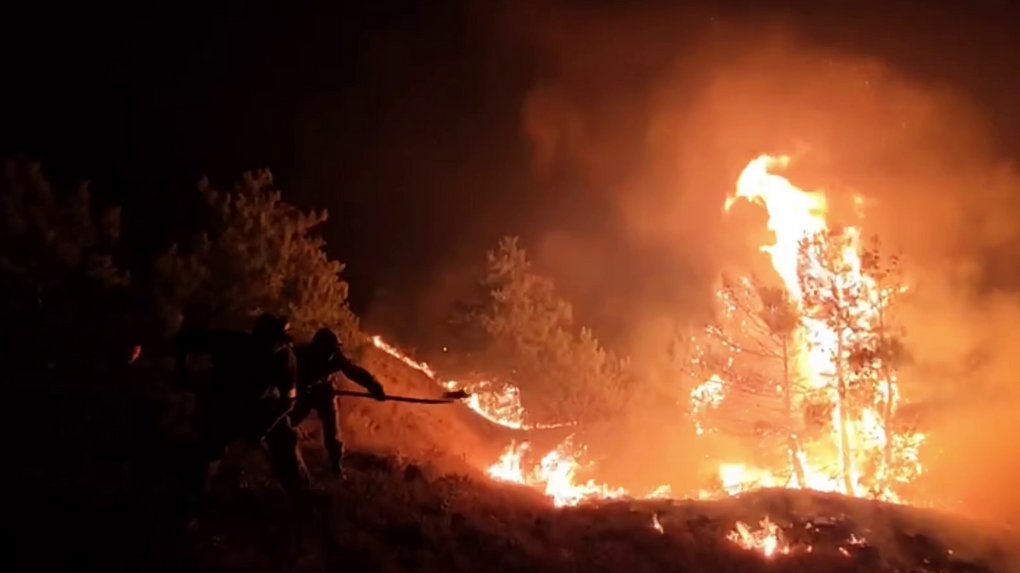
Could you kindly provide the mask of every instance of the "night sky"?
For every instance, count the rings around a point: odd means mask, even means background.
[[[347,263],[355,308],[362,311],[381,300],[411,296],[443,263],[476,257],[504,233],[534,234],[553,225],[600,225],[600,205],[567,169],[553,181],[535,177],[528,141],[522,131],[521,111],[526,94],[536,80],[555,73],[531,39],[532,22],[542,21],[543,2],[409,2],[302,3],[210,2],[195,10],[181,3],[79,4],[71,9],[38,2],[4,10],[0,34],[5,60],[0,151],[38,156],[57,180],[90,177],[97,192],[157,219],[160,213],[142,209],[151,199],[186,190],[203,173],[225,187],[244,169],[269,166],[288,199],[304,207],[327,207],[335,219],[324,230],[332,254]],[[961,88],[987,113],[996,141],[1006,155],[1020,158],[1020,49],[1018,9],[1010,2],[873,2],[817,0],[813,2],[702,2],[696,16],[677,16],[676,49],[683,50],[684,32],[720,18],[780,18],[817,43],[875,56],[912,75]],[[602,10],[606,2],[556,2],[573,10]]]

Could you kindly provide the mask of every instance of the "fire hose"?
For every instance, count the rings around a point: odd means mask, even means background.
[[[380,401],[387,401],[420,404],[448,404],[457,402],[470,396],[470,394],[463,390],[444,392],[441,398],[423,398],[417,397],[384,395]],[[378,399],[376,395],[368,392],[345,390],[334,390],[334,396],[345,396]],[[262,435],[263,440],[276,426],[290,415],[290,410],[289,408],[276,418]]]
[[[421,404],[444,404],[453,403],[469,397],[468,393],[462,390],[446,392],[440,398],[424,398],[401,396],[395,396],[385,395],[381,401],[388,401]],[[367,392],[344,390],[334,390],[334,395],[341,396],[345,396],[375,398],[374,394]]]

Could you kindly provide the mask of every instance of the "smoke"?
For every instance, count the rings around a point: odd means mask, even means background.
[[[696,9],[575,9],[567,2],[518,5],[504,16],[508,34],[537,61],[538,70],[521,106],[521,128],[530,145],[536,186],[561,195],[557,222],[535,240],[538,257],[603,338],[631,353],[653,378],[656,358],[676,332],[672,325],[699,322],[710,307],[711,282],[726,268],[769,273],[758,246],[767,241],[764,213],[747,204],[725,215],[721,207],[746,162],[762,152],[794,156],[789,178],[802,188],[825,190],[831,202],[830,223],[858,223],[904,257],[913,293],[900,309],[912,361],[901,377],[904,393],[931,434],[923,456],[931,470],[920,486],[940,505],[952,504],[973,514],[992,518],[1020,508],[1020,493],[1010,482],[1020,469],[1020,442],[1011,438],[1020,426],[1010,414],[1020,409],[1020,392],[1014,389],[1011,356],[1020,341],[1017,261],[1020,245],[1017,172],[998,152],[987,118],[955,86],[913,74],[878,55],[821,41],[793,21],[760,16],[724,17]],[[677,422],[674,450],[695,451],[688,426]],[[649,428],[635,422],[625,437],[631,444]],[[692,464],[689,454],[663,457]],[[682,472],[666,458],[658,466]],[[859,211],[853,204],[857,194],[865,199]]]

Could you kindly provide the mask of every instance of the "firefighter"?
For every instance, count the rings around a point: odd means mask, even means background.
[[[213,476],[229,445],[238,440],[265,442],[275,471],[286,489],[294,490],[306,482],[299,460],[292,459],[297,455],[297,436],[286,418],[296,399],[296,360],[287,331],[288,325],[285,319],[264,313],[257,319],[252,332],[228,331],[186,324],[177,335],[177,374],[179,382],[188,383],[187,364],[190,355],[206,354],[212,357],[212,371],[209,385],[200,395],[203,415],[199,453],[203,485]]]
[[[296,428],[314,409],[321,423],[324,443],[331,472],[338,478],[343,479],[343,448],[336,396],[331,379],[333,374],[339,372],[366,389],[378,400],[385,400],[386,396],[383,387],[372,374],[350,361],[343,353],[339,339],[330,329],[322,328],[315,333],[311,342],[297,347],[295,351],[298,365],[298,396],[296,405],[290,414],[290,423]]]

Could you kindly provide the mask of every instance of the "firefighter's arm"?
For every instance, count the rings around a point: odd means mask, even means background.
[[[357,365],[341,354],[337,354],[334,358],[333,363],[336,367],[336,371],[342,372],[346,377],[368,390],[376,399],[381,400],[385,399],[385,393],[382,384],[369,372],[363,368]]]

